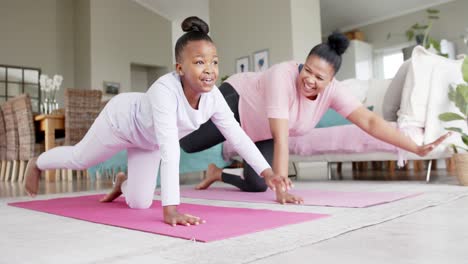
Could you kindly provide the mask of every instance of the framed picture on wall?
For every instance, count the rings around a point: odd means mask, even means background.
[[[238,58],[236,61],[236,69],[235,71],[236,73],[247,72],[249,71],[249,56],[245,56],[245,57]]]
[[[267,49],[263,50],[261,50],[254,53],[253,58],[254,62],[254,71],[256,72],[265,71],[269,66],[269,53]]]
[[[104,93],[107,94],[111,95],[115,95],[119,94],[120,88],[120,83],[115,82],[111,82],[105,81],[104,84]]]

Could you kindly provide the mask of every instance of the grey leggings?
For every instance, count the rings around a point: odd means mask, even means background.
[[[209,120],[198,129],[180,140],[180,145],[183,150],[189,153],[199,152],[214,146],[225,141],[225,138],[211,120]],[[263,178],[258,175],[248,163],[245,163],[244,168],[243,179],[239,176],[222,172],[222,181],[228,183],[237,187],[243,191],[250,192],[263,192],[267,190],[267,186]],[[239,122],[239,113],[238,109],[239,95],[229,83],[223,83],[219,88],[229,106],[233,112],[237,121]],[[256,142],[255,144],[271,167],[273,159],[273,139]]]

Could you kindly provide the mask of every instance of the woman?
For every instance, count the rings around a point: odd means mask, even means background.
[[[319,44],[312,49],[306,59],[304,65],[300,65],[295,62],[285,62],[273,66],[265,72],[249,73],[242,73],[231,76],[220,86],[220,90],[246,133],[255,143],[266,159],[272,166],[275,172],[286,178],[288,174],[289,153],[288,148],[288,137],[304,135],[314,127],[328,108],[332,108],[371,135],[379,139],[403,149],[423,156],[427,154],[446,138],[448,134],[441,137],[433,143],[422,146],[418,146],[409,138],[399,132],[380,117],[370,111],[357,100],[343,92],[341,83],[334,78],[340,67],[342,59],[341,57],[350,43],[343,34],[333,33],[328,38],[328,42]],[[209,166],[206,179],[198,185],[196,189],[206,189],[215,181],[220,181],[231,184],[244,191],[253,192],[262,192],[266,190],[267,186],[262,178],[255,173],[248,162],[245,165],[243,177],[226,173],[213,165]],[[195,152],[203,150],[224,141],[223,137],[210,121],[198,130],[180,140],[181,146],[186,152]],[[282,203],[302,203],[302,198],[277,190],[277,200]]]
[[[112,192],[100,201],[111,202],[123,193],[129,208],[145,209],[150,207],[152,203],[158,170],[161,162],[161,197],[165,222],[172,225],[190,225],[204,223],[201,219],[193,215],[179,213],[176,206],[180,204],[179,183],[179,139],[195,130],[209,119],[213,121],[226,138],[236,142],[238,151],[265,180],[272,189],[289,187],[290,182],[274,174],[271,168],[253,143],[240,127],[215,84],[218,77],[218,58],[216,48],[208,34],[209,29],[207,23],[196,17],[188,17],[182,24],[182,28],[186,33],[178,39],[175,49],[176,62],[176,71],[162,76],[152,85],[146,93],[124,93],[113,98],[105,107],[83,139],[76,146],[58,147],[50,150],[31,160],[28,164],[26,171],[25,189],[33,197],[37,192],[41,170],[64,168],[81,170],[102,162],[123,149],[128,149],[128,178],[124,175],[120,175]]]

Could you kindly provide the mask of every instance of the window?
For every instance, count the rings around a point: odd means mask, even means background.
[[[404,61],[403,56],[403,52],[401,51],[393,51],[395,52],[384,54],[383,57],[383,69],[384,79],[389,79],[394,78],[398,70],[403,63]]]
[[[9,99],[24,93],[28,93],[31,99],[32,107],[34,112],[39,112],[39,105],[41,98],[39,79],[41,73],[41,69],[16,66],[0,65],[0,103],[8,100]]]

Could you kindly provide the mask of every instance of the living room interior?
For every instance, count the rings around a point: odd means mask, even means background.
[[[127,152],[121,152],[104,162],[82,171],[65,169],[49,170],[43,173],[37,197],[29,198],[24,189],[24,173],[28,158],[9,159],[4,153],[0,169],[0,209],[5,233],[0,240],[0,263],[132,263],[282,263],[286,261],[305,263],[312,261],[364,263],[465,263],[468,237],[463,231],[467,224],[468,178],[466,96],[461,92],[467,81],[468,25],[468,0],[404,0],[389,1],[349,0],[148,0],[0,0],[0,19],[2,40],[0,44],[0,103],[4,104],[26,94],[33,113],[35,137],[32,148],[40,152],[59,146],[77,144],[79,118],[69,118],[68,107],[87,107],[93,104],[93,117],[82,121],[91,124],[104,105],[116,95],[129,92],[144,92],[160,77],[174,70],[174,45],[183,33],[179,26],[186,17],[197,16],[207,22],[219,56],[219,78],[216,85],[235,73],[261,71],[284,61],[303,63],[312,47],[327,40],[328,35],[335,31],[343,32],[351,42],[336,76],[364,106],[398,127],[405,113],[421,113],[425,116],[417,136],[421,144],[430,143],[449,130],[453,135],[426,157],[405,153],[366,134],[335,112],[328,111],[307,138],[311,145],[305,146],[293,137],[289,141],[290,160],[289,176],[298,192],[312,190],[338,195],[344,205],[313,203],[302,205],[258,202],[258,198],[225,198],[223,193],[209,198],[187,194],[204,176],[210,163],[241,174],[242,159],[228,151],[233,147],[226,144],[193,154],[180,151],[180,185],[187,193],[181,200],[184,204],[217,208],[247,210],[241,214],[269,209],[286,222],[275,223],[259,214],[258,221],[265,221],[265,227],[252,225],[252,230],[229,235],[226,226],[216,224],[193,234],[161,228],[154,231],[89,218],[61,213],[60,209],[31,209],[27,202],[103,195],[113,188],[117,173],[127,171]],[[345,200],[351,204],[354,194],[371,200],[372,194],[394,193],[398,198],[363,206],[348,206]],[[234,210],[218,213],[232,219],[224,225],[249,225],[237,220]],[[408,60],[414,77],[401,79],[398,72]],[[71,100],[73,94],[93,90],[95,95]],[[5,153],[10,150],[8,137],[0,135]],[[419,62],[431,64],[430,72],[418,67]],[[314,216],[307,221],[298,220],[302,213]],[[325,141],[331,144],[318,148],[313,142]],[[8,134],[7,114],[3,107],[5,129]],[[46,76],[55,84],[48,90]],[[225,188],[222,183],[215,183],[215,188]],[[115,212],[114,218],[126,218]],[[15,145],[21,148],[21,138]],[[161,194],[156,191],[155,201]]]

